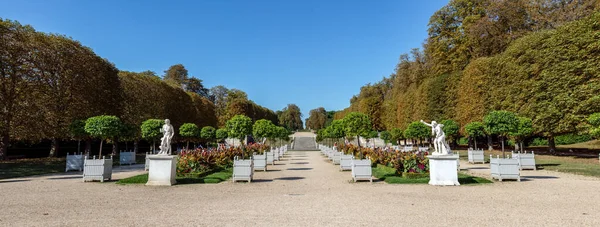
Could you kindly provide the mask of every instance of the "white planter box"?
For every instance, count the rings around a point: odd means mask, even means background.
[[[80,154],[72,154],[74,155],[67,154],[66,161],[66,165],[65,172],[67,172],[70,170],[75,170],[82,171],[84,166],[84,160],[86,156],[82,153],[78,153]]]
[[[104,157],[101,159],[96,159],[94,155],[93,159],[85,159],[84,161],[83,182],[96,180],[99,181],[104,182],[105,179],[111,180],[112,176],[112,166],[113,162],[112,157],[109,159],[104,159]]]
[[[427,152],[429,149],[429,147],[418,147],[418,151],[421,152]]]
[[[276,149],[275,149],[271,151],[274,155],[274,159],[275,161],[279,161],[280,159],[280,155],[278,150]]]
[[[233,169],[232,180],[234,182],[240,181],[244,181],[251,182],[253,178],[253,160],[251,159],[238,159],[237,156],[234,159]]]
[[[340,158],[340,168],[342,171],[346,170],[350,170],[352,169],[352,165],[353,157],[352,155],[344,155],[342,154]]]
[[[334,150],[332,157],[332,162],[334,165],[338,165],[340,164],[342,152],[335,152]]]
[[[265,154],[267,157],[267,164],[269,164],[274,165],[275,157],[274,153],[272,152],[265,152]]]
[[[520,182],[520,169],[519,160],[511,158],[503,159],[498,157],[493,159],[490,154],[490,170],[492,178],[501,181],[505,179],[515,179]]]
[[[408,152],[413,151],[414,147],[413,149],[413,146],[404,146],[402,150],[402,152]]]
[[[474,150],[470,148],[468,150],[468,162],[471,163],[482,162],[480,163],[485,164],[484,156],[484,152],[483,149],[478,150]]]
[[[120,165],[129,164],[127,165],[136,164],[136,156],[135,152],[120,152],[119,155],[119,161]]]
[[[370,159],[363,159],[361,160],[352,160],[352,163],[351,174],[354,181],[355,182],[359,180],[367,180],[371,182],[372,184],[372,174],[371,163]]]
[[[536,169],[536,167],[535,156],[533,152],[533,150],[530,154],[526,153],[516,153],[512,152],[512,158],[517,159],[519,159],[520,165],[520,170],[527,169],[537,170]]]
[[[253,155],[254,163],[254,168],[255,172],[257,170],[267,171],[267,155],[265,154],[259,155],[255,154]]]

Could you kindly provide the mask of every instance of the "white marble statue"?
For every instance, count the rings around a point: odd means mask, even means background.
[[[174,134],[174,129],[172,125],[171,126],[170,121],[169,119],[165,119],[165,123],[160,130],[163,135],[161,142],[159,155],[169,155],[171,152],[171,140]]]
[[[432,134],[434,137],[434,148],[435,152],[432,154],[437,155],[445,155],[452,154],[449,146],[446,140],[445,134],[442,129],[444,125],[440,124],[435,121],[432,121],[430,125],[422,120],[421,121],[421,122],[430,127],[432,127]]]

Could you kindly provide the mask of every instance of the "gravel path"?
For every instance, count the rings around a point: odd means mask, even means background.
[[[76,174],[64,174],[6,180],[0,181],[0,226],[184,226],[346,226],[350,225],[371,226],[561,226],[567,225],[600,226],[600,181],[594,178],[544,171],[527,171],[528,178],[520,182],[501,182],[485,185],[450,187],[438,187],[426,185],[390,185],[382,182],[370,183],[366,182],[350,183],[350,173],[338,171],[339,166],[333,166],[317,152],[294,151],[274,166],[269,166],[267,172],[257,172],[253,183],[235,183],[180,185],[169,187],[148,187],[141,185],[117,185],[113,183],[83,183]],[[141,173],[133,169],[112,175],[116,180]],[[480,168],[488,165],[469,165],[463,164],[462,168]],[[485,169],[471,169],[477,174],[485,174]]]

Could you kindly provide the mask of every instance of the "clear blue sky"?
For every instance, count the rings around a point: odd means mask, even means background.
[[[136,71],[152,70],[161,75],[170,65],[182,63],[192,76],[202,79],[207,87],[219,85],[243,90],[257,103],[273,110],[283,109],[288,103],[298,104],[306,119],[309,110],[321,106],[329,110],[339,110],[348,106],[350,98],[359,92],[360,86],[378,81],[392,73],[400,54],[408,52],[411,48],[420,47],[427,35],[427,24],[430,16],[448,2],[439,0],[423,1],[385,0],[369,1],[334,0],[326,1],[243,0],[235,1],[222,0],[174,1],[110,0],[95,1],[78,0],[26,0],[20,1],[3,1],[0,10],[0,17],[19,21],[23,24],[30,24],[39,31],[65,34],[92,48],[99,55],[110,60],[121,70]]]

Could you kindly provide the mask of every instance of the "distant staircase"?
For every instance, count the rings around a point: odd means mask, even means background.
[[[315,139],[314,137],[295,137],[292,149],[290,150],[303,151],[314,151],[318,150],[316,146]]]

